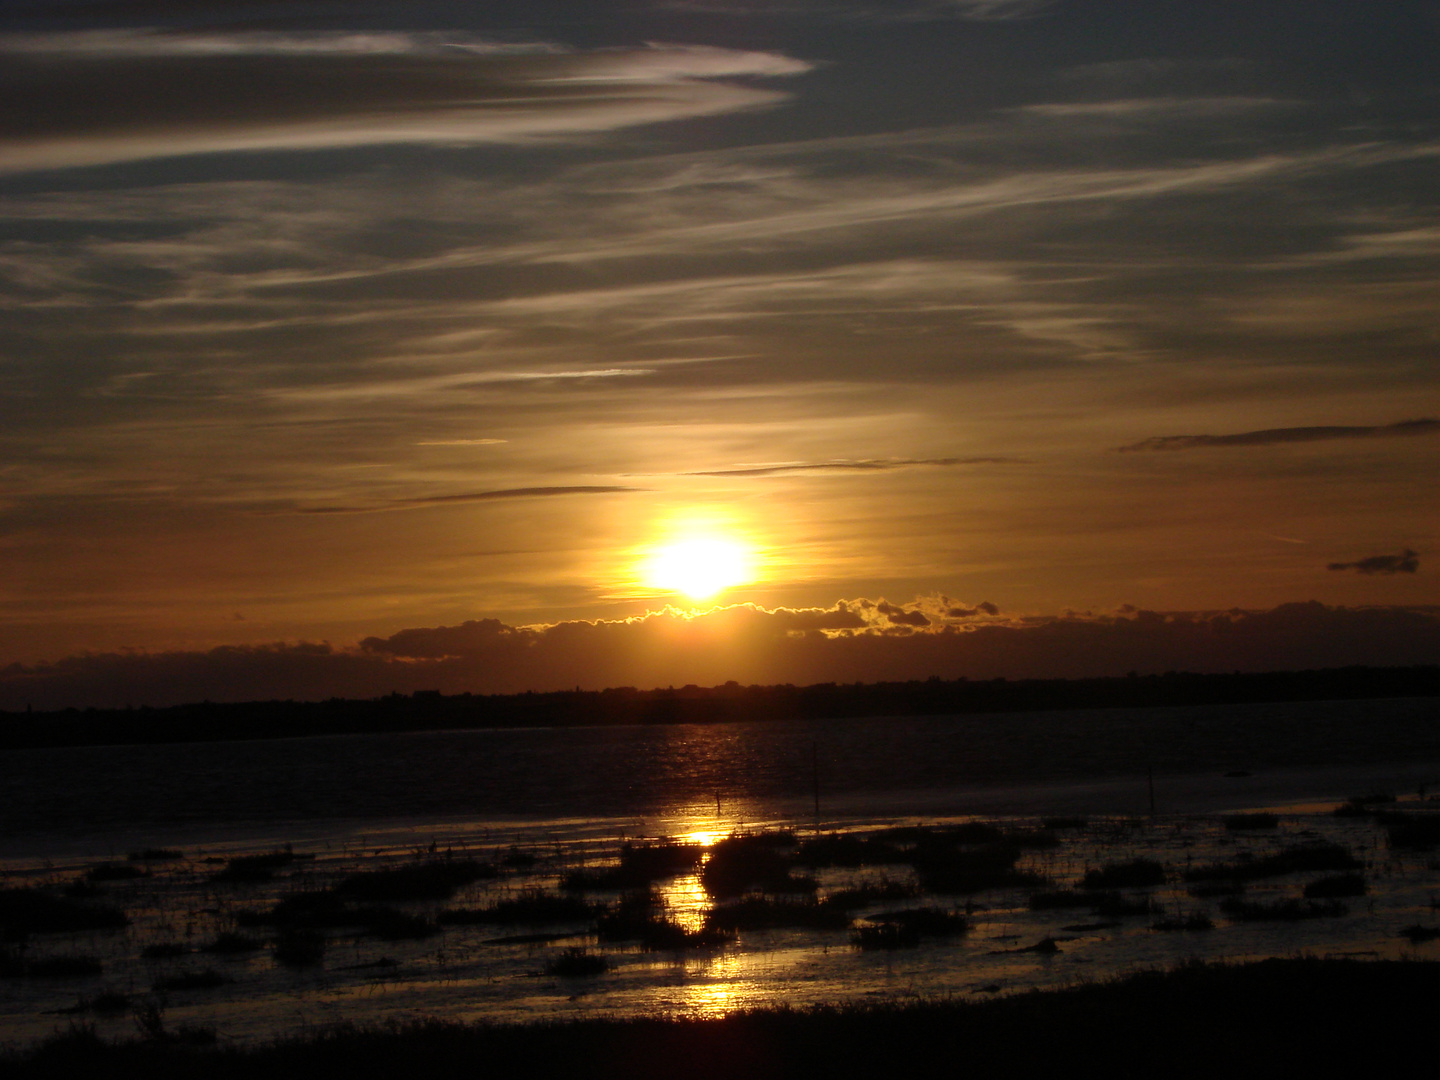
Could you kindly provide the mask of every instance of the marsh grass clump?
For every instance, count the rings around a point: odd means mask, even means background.
[[[117,929],[129,926],[129,920],[123,911],[115,907],[87,904],[66,898],[56,897],[32,888],[0,889],[0,939],[15,940],[33,933],[44,933]]]
[[[1106,918],[1119,918],[1145,916],[1155,912],[1154,902],[1149,895],[1126,896],[1117,892],[1095,895],[1093,911],[1095,915]]]
[[[1268,902],[1232,898],[1221,902],[1221,910],[1228,917],[1236,921],[1253,922],[1270,921],[1291,922],[1348,915],[1348,907],[1337,900],[1323,901],[1304,901],[1292,898]]]
[[[956,833],[948,830],[944,833],[930,834],[915,846],[910,855],[910,861],[924,886],[932,892],[944,894],[968,894],[994,888],[1040,886],[1044,879],[1035,874],[1017,870],[1015,866],[1021,854],[1021,848],[1002,842],[988,842],[976,844],[950,842]]]
[[[1159,932],[1207,931],[1214,929],[1214,921],[1202,911],[1188,914],[1172,916],[1160,919],[1152,923],[1151,930]]]
[[[156,980],[151,988],[157,993],[214,989],[232,981],[212,968],[200,971],[186,972]]]
[[[878,880],[862,882],[848,889],[837,890],[824,898],[825,902],[845,910],[853,910],[876,902],[908,899],[919,895],[921,891],[917,884],[906,881],[897,881],[883,876]]]
[[[1324,877],[1311,882],[1304,887],[1303,896],[1307,899],[1328,899],[1364,896],[1368,890],[1364,876],[1358,872]]]
[[[1242,858],[1237,861],[1187,869],[1182,876],[1186,882],[1200,882],[1220,880],[1248,881],[1303,872],[1356,871],[1361,865],[1344,846],[1332,843],[1314,843],[1296,846],[1259,858]]]
[[[1152,859],[1138,858],[1124,862],[1111,863],[1087,872],[1080,883],[1084,889],[1094,890],[1147,887],[1165,883],[1166,873],[1164,865]]]
[[[247,909],[235,912],[234,917],[237,924],[243,927],[276,926],[287,929],[318,929],[351,925],[352,915],[342,898],[327,889],[293,893],[283,898],[267,912],[258,912]]]
[[[154,848],[146,848],[129,852],[127,856],[128,860],[134,862],[154,862],[179,860],[184,858],[183,852],[174,849]]]
[[[80,997],[75,1005],[59,1011],[63,1014],[81,1014],[92,1013],[98,1015],[113,1015],[130,1011],[132,1007],[131,999],[126,995],[113,990],[106,990],[91,997]]]
[[[1060,840],[1053,829],[1018,829],[1004,832],[1001,842],[1020,849],[1037,850],[1046,850],[1060,847]]]
[[[288,848],[249,856],[238,856],[227,860],[224,868],[211,876],[210,881],[220,883],[261,883],[273,880],[275,870],[291,865],[300,857]]]
[[[1389,813],[1379,815],[1377,819],[1386,829],[1389,846],[1393,849],[1417,850],[1428,851],[1440,844],[1440,814],[1408,814]]]
[[[801,843],[795,857],[796,863],[812,868],[833,867],[857,868],[865,866],[898,865],[908,861],[905,853],[897,844],[882,836],[864,837],[853,834],[832,833],[807,840]]]
[[[180,957],[189,954],[189,948],[177,942],[161,942],[145,946],[141,951],[141,956],[145,959],[171,959]]]
[[[501,900],[485,908],[467,909],[445,909],[438,914],[437,921],[442,925],[503,924],[536,925],[588,921],[605,908],[575,897],[559,895],[533,890],[514,897]]]
[[[918,930],[898,923],[877,923],[879,924],[857,926],[851,934],[851,944],[863,951],[893,950],[918,947],[922,941]]]
[[[423,917],[386,906],[368,906],[352,910],[350,916],[363,932],[384,941],[421,940],[437,935],[441,931],[437,923]]]
[[[655,881],[693,872],[699,865],[706,849],[702,845],[665,842],[639,845],[622,844],[618,863],[612,866],[574,870],[562,879],[562,889],[573,892],[598,891],[622,891],[646,888]]]
[[[656,894],[647,892],[623,897],[613,908],[596,920],[595,931],[602,941],[637,941],[646,950],[672,950],[713,947],[731,943],[735,937],[734,930],[721,926],[707,925],[698,930],[689,930],[665,916],[662,902]]]
[[[847,908],[832,898],[791,900],[768,897],[748,897],[733,903],[718,906],[705,913],[705,927],[726,931],[749,931],[779,928],[808,928],[828,930],[844,929],[849,926],[850,920]]]
[[[94,883],[140,879],[152,876],[151,871],[145,868],[129,863],[102,863],[90,868],[84,876],[86,881]]]
[[[251,953],[261,950],[262,946],[261,942],[253,938],[233,932],[225,932],[220,934],[212,941],[201,947],[199,951],[219,955],[239,955]]]
[[[1412,945],[1417,945],[1440,939],[1440,927],[1428,927],[1418,924],[1413,924],[1400,931],[1400,935],[1408,939]]]
[[[1060,910],[1090,907],[1096,903],[1095,895],[1069,889],[1034,891],[1027,897],[1027,905],[1031,911]]]
[[[701,869],[700,876],[703,886],[712,896],[733,897],[752,889],[775,893],[814,892],[818,885],[813,878],[791,876],[791,860],[783,850],[795,841],[792,833],[758,833],[754,834],[734,834],[719,841],[710,848],[710,858]]]
[[[307,967],[319,965],[323,962],[327,944],[326,936],[318,930],[302,928],[291,928],[282,932],[275,941],[272,954],[277,963],[289,967]]]
[[[872,922],[907,926],[923,937],[947,937],[967,934],[971,928],[970,923],[966,916],[957,910],[935,907],[913,908],[871,915],[868,921]]]
[[[16,951],[0,952],[0,977],[15,978],[74,978],[95,976],[103,973],[103,964],[95,957],[79,955],[42,957],[37,959],[30,959]]]
[[[544,971],[548,975],[563,977],[586,977],[602,974],[610,969],[610,963],[604,956],[592,953],[582,947],[570,947],[546,964]]]
[[[459,888],[477,881],[499,877],[499,871],[493,864],[472,860],[445,859],[422,862],[404,866],[357,872],[343,879],[336,887],[335,892],[356,899],[374,902],[449,899]]]
[[[1084,817],[1073,817],[1060,816],[1042,818],[1042,826],[1046,829],[1053,831],[1082,831],[1088,828],[1090,822]]]
[[[1279,817],[1272,813],[1259,812],[1228,815],[1223,820],[1224,828],[1228,831],[1248,831],[1269,830],[1277,828],[1279,824]]]
[[[1204,881],[1193,884],[1187,887],[1187,894],[1198,899],[1210,899],[1224,897],[1240,896],[1244,894],[1246,887],[1243,882],[1223,881]]]

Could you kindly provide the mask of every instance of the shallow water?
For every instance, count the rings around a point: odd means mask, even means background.
[[[1390,850],[1373,820],[1330,816],[1334,803],[1361,792],[1391,790],[1418,812],[1435,809],[1423,796],[1440,776],[1433,701],[1403,701],[800,724],[442,733],[168,747],[38,751],[8,755],[0,774],[5,818],[0,863],[7,884],[62,888],[89,867],[143,847],[180,848],[185,858],[152,865],[153,877],[101,884],[102,901],[125,908],[133,923],[126,931],[32,935],[20,956],[95,956],[104,974],[77,978],[0,978],[0,1041],[28,1040],[80,1019],[111,1035],[133,1035],[134,1017],[61,1013],[105,989],[163,1005],[167,1024],[212,1026],[223,1039],[246,1040],[343,1020],[361,1022],[429,1015],[510,1020],[662,1012],[712,1015],[747,1006],[1014,992],[1201,956],[1236,958],[1291,954],[1428,955],[1440,944],[1410,945],[1401,928],[1435,924],[1440,868],[1433,854]],[[534,867],[466,886],[448,901],[395,905],[429,918],[441,907],[478,907],[534,889],[552,889],[568,870],[606,864],[624,838],[687,836],[704,843],[734,830],[814,831],[817,776],[821,830],[864,833],[900,824],[994,820],[1007,828],[1036,828],[1042,815],[1087,815],[1087,828],[1061,831],[1058,847],[1026,852],[1019,865],[1058,887],[1073,886],[1087,869],[1144,856],[1167,866],[1166,884],[1144,890],[1156,913],[1105,920],[1082,910],[1032,911],[1022,887],[894,901],[853,912],[858,923],[885,910],[914,906],[969,907],[970,933],[885,953],[854,949],[847,930],[746,931],[725,947],[664,953],[596,941],[589,923],[537,927],[453,926],[426,940],[393,941],[335,932],[319,968],[281,967],[269,948],[235,959],[198,952],[246,908],[264,910],[286,894],[325,887],[353,871],[453,855],[491,860],[515,846],[537,857]],[[1247,923],[1224,918],[1215,900],[1190,897],[1181,879],[1185,868],[1323,839],[1344,844],[1364,865],[1369,892],[1342,915],[1296,923]],[[286,845],[303,855],[269,882],[242,885],[211,880],[226,858]],[[669,918],[694,927],[714,902],[692,872],[656,882]],[[593,978],[557,978],[543,970],[568,944],[604,954],[612,968]],[[818,870],[820,896],[865,880],[914,878],[908,866]],[[1280,806],[1280,829],[1240,834],[1222,828],[1222,812]],[[227,980],[215,988],[155,993],[156,980],[211,968]],[[1249,899],[1296,898],[1310,873],[1254,882]],[[1214,930],[1164,933],[1150,929],[1158,916],[1209,913]],[[140,951],[163,941],[183,946],[180,958],[145,960]],[[528,931],[571,935],[563,941],[488,943]],[[1055,954],[1020,951],[1048,937],[1058,942]]]

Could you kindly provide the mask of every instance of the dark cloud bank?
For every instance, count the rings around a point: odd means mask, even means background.
[[[1371,426],[1317,426],[1269,429],[1222,435],[1207,434],[1158,436],[1117,448],[1120,452],[1171,451],[1220,447],[1246,447],[1326,441],[1402,437],[1440,434],[1440,419],[1422,418],[1385,425]]]
[[[91,654],[33,666],[13,665],[0,671],[0,708],[159,705],[209,700],[364,698],[396,691],[502,692],[619,686],[715,685],[731,679],[749,684],[877,681],[930,677],[1074,677],[1174,670],[1213,672],[1301,669],[1361,664],[1392,666],[1440,662],[1440,609],[1328,607],[1316,602],[1287,604],[1265,612],[1159,613],[1126,609],[1114,614],[1012,620],[994,612],[995,604],[964,605],[940,596],[903,606],[871,601],[842,602],[829,609],[764,609],[745,604],[691,617],[669,610],[630,620],[513,627],[492,618],[365,639],[353,650],[312,643],[222,647],[205,652]]]
[[[1418,571],[1419,565],[1418,552],[1405,548],[1401,553],[1394,555],[1375,555],[1352,562],[1334,562],[1327,565],[1327,569],[1334,571],[1352,571],[1367,575],[1390,575],[1402,573],[1414,574]]]

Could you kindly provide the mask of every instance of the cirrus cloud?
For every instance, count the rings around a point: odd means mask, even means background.
[[[389,143],[517,142],[607,131],[642,124],[772,105],[785,96],[773,90],[717,80],[796,75],[810,69],[808,63],[778,54],[699,46],[662,45],[582,52],[545,44],[500,45],[468,37],[427,33],[211,33],[99,30],[80,32],[0,36],[0,171],[19,172],[213,152],[334,148]]]

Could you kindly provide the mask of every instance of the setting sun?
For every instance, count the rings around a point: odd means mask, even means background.
[[[695,600],[707,599],[728,588],[748,582],[753,579],[752,556],[745,546],[732,540],[710,537],[699,537],[675,541],[655,549],[643,566],[642,574],[645,585],[656,589],[681,593]]]

